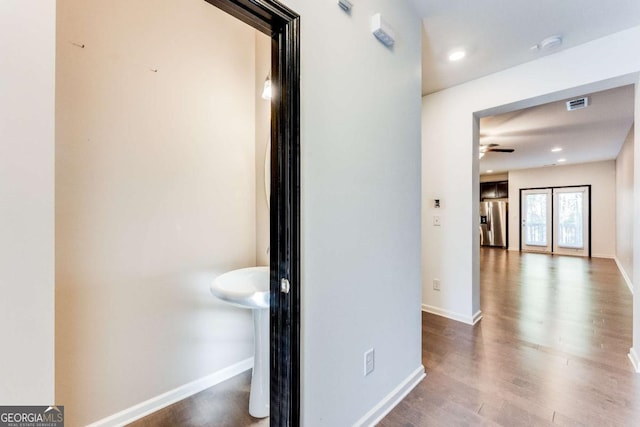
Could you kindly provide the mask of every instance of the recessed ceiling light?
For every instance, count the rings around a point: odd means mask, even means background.
[[[551,151],[552,152],[559,152],[563,150],[561,147],[554,147],[556,148],[552,148]]]
[[[556,160],[560,163],[566,162],[566,159],[565,158],[561,158],[561,159]]]
[[[458,49],[460,50],[455,50],[449,53],[448,59],[451,61],[458,61],[462,59],[466,56],[466,52],[464,50]]]
[[[493,173],[493,170],[486,170],[486,173]]]

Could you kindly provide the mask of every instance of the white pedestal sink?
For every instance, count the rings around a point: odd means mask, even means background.
[[[269,309],[270,301],[269,278],[269,266],[259,266],[234,270],[223,274],[216,278],[210,286],[210,290],[213,295],[224,301],[239,307],[252,309],[254,325],[254,364],[252,375],[249,404],[249,412],[252,417],[263,418],[269,416],[269,352],[270,348],[269,329]]]

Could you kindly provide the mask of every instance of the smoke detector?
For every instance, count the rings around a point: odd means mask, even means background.
[[[543,40],[537,44],[531,46],[530,50],[535,51],[548,51],[557,48],[562,45],[563,41],[562,37],[558,35],[554,35],[549,37],[548,37]]]
[[[562,44],[563,40],[561,36],[556,35],[546,38],[540,42],[540,49],[543,50],[548,50],[553,49],[558,47]]]
[[[577,99],[571,100],[566,102],[566,105],[567,111],[572,111],[582,109],[588,107],[589,103],[589,98],[587,97],[583,97]]]

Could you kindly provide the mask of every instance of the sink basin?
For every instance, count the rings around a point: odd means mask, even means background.
[[[252,417],[263,418],[269,416],[270,412],[269,385],[269,353],[270,339],[269,328],[270,324],[269,313],[270,299],[269,266],[260,266],[240,269],[231,271],[218,276],[210,286],[210,290],[214,296],[226,302],[239,307],[252,309],[254,328],[254,359],[249,400],[249,412]]]
[[[268,308],[270,304],[269,275],[269,267],[265,266],[252,267],[235,270],[225,273],[216,278],[209,288],[212,294],[222,300],[237,306],[245,308],[257,309]]]

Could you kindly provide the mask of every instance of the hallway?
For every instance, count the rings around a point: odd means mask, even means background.
[[[627,356],[632,340],[632,296],[613,260],[512,252],[487,248],[481,250],[481,307],[484,317],[475,327],[423,312],[423,362],[428,376],[378,425],[386,427],[401,426],[498,425],[509,426],[549,425],[622,426],[640,425],[640,382]]]

